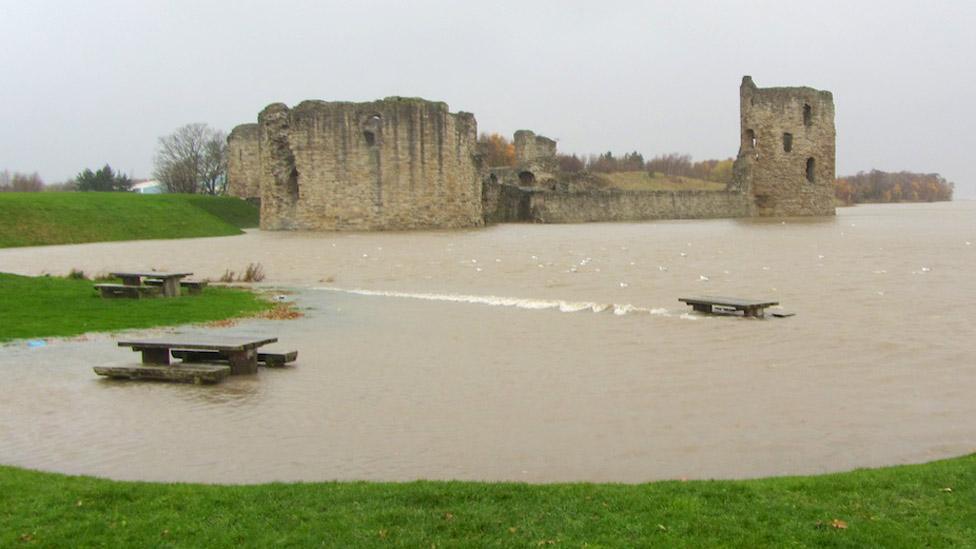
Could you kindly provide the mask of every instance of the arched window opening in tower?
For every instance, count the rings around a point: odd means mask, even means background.
[[[378,114],[374,114],[368,118],[364,124],[363,134],[366,144],[371,147],[375,146],[377,142],[376,135],[381,127],[381,116]]]

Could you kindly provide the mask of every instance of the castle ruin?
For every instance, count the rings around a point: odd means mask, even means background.
[[[835,143],[834,108],[832,93],[805,87],[758,88],[749,76],[744,76],[740,88],[741,145],[733,170],[733,186],[752,195],[754,203],[754,216],[815,216],[834,215]]]
[[[258,115],[258,123],[238,126],[229,135],[228,192],[235,196],[260,199],[261,229],[370,230],[472,227],[482,225],[480,157],[477,153],[477,125],[471,113],[450,113],[445,103],[394,97],[367,103],[304,101],[292,109],[279,102],[268,106]]]
[[[546,223],[780,216],[834,216],[833,188],[835,155],[834,107],[831,93],[804,87],[758,88],[747,75],[740,86],[740,146],[731,181],[724,191],[628,191],[599,186],[589,174],[569,174],[559,171],[554,140],[523,129],[514,134],[515,166],[485,168],[477,148],[477,125],[472,113],[450,113],[445,103],[398,97],[363,103],[305,101],[293,108],[277,102],[260,112],[257,123],[235,127],[228,138],[228,194],[260,202],[261,229],[370,230],[472,227],[494,222],[526,221]]]

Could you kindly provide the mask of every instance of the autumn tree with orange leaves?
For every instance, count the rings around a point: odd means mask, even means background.
[[[497,133],[483,133],[479,136],[478,143],[478,148],[486,163],[490,167],[515,166],[515,151],[514,144],[505,137]]]

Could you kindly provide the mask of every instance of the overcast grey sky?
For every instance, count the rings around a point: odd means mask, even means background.
[[[523,127],[557,139],[563,153],[641,152],[647,157],[666,152],[688,152],[698,159],[735,156],[738,144],[738,86],[743,74],[751,74],[759,87],[803,85],[833,91],[836,107],[838,175],[867,169],[937,171],[957,184],[957,196],[976,197],[976,134],[971,130],[976,114],[976,1],[824,1],[655,2],[623,1],[297,1],[0,1],[0,118],[0,169],[37,172],[51,183],[107,163],[136,177],[149,177],[157,138],[189,122],[202,122],[227,131],[239,123],[252,122],[267,103],[282,101],[292,105],[304,99],[365,101],[398,94],[446,101],[452,109],[474,112],[481,130],[507,134]]]

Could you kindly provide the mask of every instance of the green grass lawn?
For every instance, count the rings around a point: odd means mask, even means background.
[[[30,246],[105,241],[236,235],[241,233],[241,229],[258,225],[258,210],[252,205],[238,198],[172,194],[162,195],[143,195],[132,193],[117,193],[46,192],[42,193],[0,193],[0,247]]]
[[[246,290],[207,287],[200,295],[186,296],[175,299],[166,298],[134,299],[102,299],[94,290],[92,281],[52,277],[29,277],[0,273],[0,342],[16,339],[79,335],[83,333],[203,322],[256,313],[271,307],[271,303]]]
[[[976,543],[976,455],[932,463],[812,477],[794,477],[741,481],[662,482],[638,485],[584,484],[535,485],[457,482],[268,484],[249,486],[228,486],[119,482],[0,467],[0,546],[210,547],[239,546],[348,547],[393,545],[410,547],[559,546],[575,547],[718,546],[753,547],[815,546],[840,547],[973,547]]]
[[[722,183],[697,179],[681,176],[667,176],[655,173],[653,177],[647,171],[632,171],[628,172],[618,172],[598,174],[598,177],[606,181],[607,186],[622,190],[645,191],[669,191],[692,190],[719,191],[725,190],[726,185]]]

